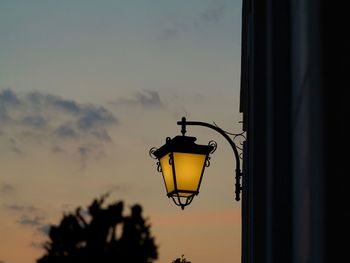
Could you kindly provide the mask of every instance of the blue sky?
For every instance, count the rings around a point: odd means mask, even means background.
[[[216,123],[227,130],[240,132],[239,96],[241,2],[224,0],[98,0],[50,1],[28,0],[1,0],[0,6],[0,232],[9,242],[0,245],[0,262],[11,263],[33,262],[43,252],[35,246],[46,238],[37,231],[48,224],[58,222],[62,212],[89,203],[92,199],[106,191],[113,191],[112,199],[123,199],[131,204],[139,201],[151,219],[156,237],[160,244],[160,262],[169,262],[183,253],[194,262],[209,262],[220,257],[221,262],[239,262],[240,239],[239,204],[233,202],[234,166],[231,150],[225,141],[216,134],[201,128],[190,128],[201,144],[213,139],[218,142],[218,149],[207,172],[207,179],[203,179],[202,192],[187,211],[181,212],[166,198],[163,183],[156,171],[155,163],[148,156],[149,148],[163,144],[166,136],[176,136],[180,130],[176,123],[183,115],[190,119]],[[190,229],[185,233],[189,243],[179,247],[183,227]],[[15,244],[22,253],[8,253]],[[200,218],[208,218],[198,225],[194,222]],[[217,245],[216,238],[229,245]]]

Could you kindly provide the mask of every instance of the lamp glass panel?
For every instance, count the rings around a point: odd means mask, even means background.
[[[181,191],[181,190],[190,191],[197,191],[199,186],[200,181],[202,172],[205,162],[206,158],[206,154],[180,153],[174,152],[174,160],[176,177],[177,189]],[[181,196],[187,196],[186,194],[180,195]]]
[[[166,187],[167,193],[169,193],[175,190],[174,184],[172,167],[169,163],[169,156],[168,154],[164,156],[160,159],[160,161],[161,167],[165,183]]]

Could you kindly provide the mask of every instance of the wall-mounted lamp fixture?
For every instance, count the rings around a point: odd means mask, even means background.
[[[230,144],[234,153],[236,161],[236,168],[235,199],[239,202],[242,188],[240,181],[242,174],[240,166],[240,155],[237,150],[243,151],[241,147],[236,146],[234,139],[240,135],[245,139],[243,133],[237,134],[231,134],[214,125],[208,123],[195,121],[187,121],[184,116],[181,121],[176,123],[182,127],[181,132],[183,136],[177,136],[172,139],[169,137],[166,138],[166,143],[158,149],[154,147],[150,149],[150,153],[151,157],[158,160],[157,165],[157,170],[162,173],[168,197],[173,199],[174,203],[183,209],[192,202],[194,196],[198,194],[205,167],[210,166],[210,156],[216,149],[216,142],[211,141],[206,145],[199,145],[195,143],[196,138],[185,136],[186,132],[186,125],[202,126],[210,128],[223,135]],[[233,140],[228,136],[233,135]]]

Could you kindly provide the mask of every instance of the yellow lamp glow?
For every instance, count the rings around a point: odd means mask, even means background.
[[[215,150],[216,146],[211,141],[211,145],[198,145],[194,143],[196,139],[195,137],[177,136],[172,139],[168,137],[166,140],[166,144],[158,149],[152,148],[151,153],[155,158],[159,160],[158,165],[158,170],[162,172],[163,178],[167,192],[167,196],[172,198],[176,205],[181,206],[182,209],[192,202],[194,196],[198,194],[205,166],[209,166],[209,154]]]

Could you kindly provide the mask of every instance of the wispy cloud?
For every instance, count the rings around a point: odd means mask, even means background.
[[[15,192],[15,187],[13,185],[3,182],[4,183],[0,183],[0,193],[5,194],[10,194]]]
[[[62,124],[55,129],[54,132],[55,135],[60,138],[77,138],[78,136],[78,134],[76,130],[75,130],[73,125],[68,123],[63,123],[65,124]]]
[[[143,107],[162,107],[163,105],[158,92],[149,90],[145,90],[144,92],[138,92],[136,96],[138,102],[139,101]]]
[[[22,225],[26,226],[25,225],[34,227],[38,227],[42,225],[43,223],[44,217],[39,216],[35,215],[34,216],[22,215],[18,222],[21,226]]]
[[[51,225],[45,223],[46,218],[44,216],[40,215],[22,215],[18,221],[16,222],[22,226],[30,227],[31,228],[37,233],[44,236],[48,235]]]
[[[89,159],[97,159],[104,155],[103,150],[97,145],[89,144],[91,145],[86,144],[88,145],[82,145],[77,148],[79,149],[77,149],[80,160],[80,170],[84,170],[86,167]]]
[[[5,205],[5,208],[13,212],[18,215],[17,223],[22,226],[33,228],[35,232],[45,235],[49,232],[50,225],[45,223],[45,219],[46,219],[44,212],[40,209],[31,205],[22,205],[12,204],[10,205]]]
[[[3,121],[8,121],[9,119],[9,117],[8,110],[12,108],[17,106],[19,103],[16,95],[10,90],[4,90],[4,91],[0,93],[0,120]]]
[[[39,209],[33,206],[28,206],[12,204],[13,205],[7,205],[4,207],[12,211],[22,213],[38,213],[39,211]]]
[[[116,105],[139,105],[143,107],[144,108],[163,108],[165,104],[164,103],[161,99],[159,92],[152,90],[142,90],[144,91],[139,91],[129,98],[121,98],[111,103],[111,104]]]
[[[209,24],[217,24],[224,16],[226,7],[226,3],[223,1],[214,1],[211,6],[210,6],[198,15],[198,16],[194,18],[194,24],[197,26],[201,26],[201,25],[205,26]]]
[[[85,145],[100,145],[106,142],[111,142],[111,137],[109,134],[109,128],[114,125],[118,124],[118,119],[107,109],[101,106],[90,104],[82,104],[72,100],[62,98],[54,95],[37,92],[18,94],[9,88],[0,92],[0,120],[2,124],[0,140],[7,139],[10,148],[16,153],[23,153],[22,146],[26,143],[30,142],[42,145],[47,145],[57,153],[64,152],[65,150],[61,143],[68,142],[72,145],[76,144],[75,148],[78,153],[81,153],[81,147]],[[146,98],[141,97],[143,103],[152,102],[156,103],[156,98],[151,97],[148,102]],[[57,151],[57,145],[60,145],[61,151]]]
[[[160,32],[159,39],[162,40],[170,40],[175,39],[186,33],[190,32],[190,33],[198,29],[205,28],[217,24],[224,18],[227,5],[226,0],[214,0],[204,9],[199,11],[191,17],[185,18],[182,17],[169,23],[165,24],[164,29]]]

